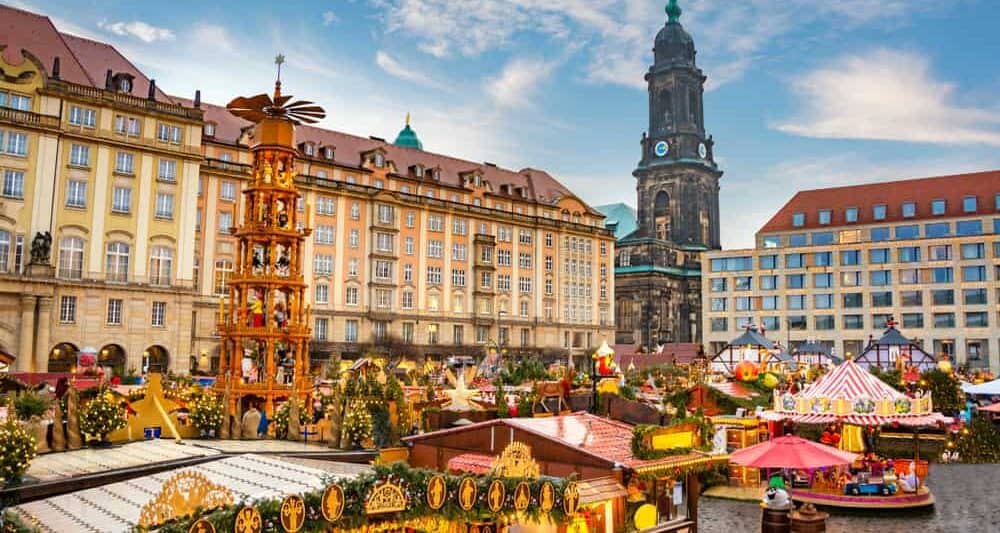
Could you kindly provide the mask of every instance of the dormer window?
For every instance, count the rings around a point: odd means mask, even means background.
[[[819,224],[824,225],[828,225],[831,223],[832,213],[830,209],[826,209],[818,211],[818,220]]]
[[[909,202],[904,202],[902,205],[902,216],[905,218],[911,218],[916,216],[916,203],[911,201]]]
[[[204,126],[204,135],[208,137],[214,137],[216,130],[216,125],[213,123],[206,123]]]
[[[802,227],[805,223],[805,214],[800,212],[801,213],[794,213],[792,223],[794,227]]]
[[[132,80],[126,77],[121,77],[118,81],[118,91],[126,93],[130,93],[132,89]]]
[[[977,208],[977,198],[974,196],[967,196],[963,198],[963,212],[968,213],[972,213],[976,212]]]
[[[385,164],[385,160],[384,156],[380,153],[376,153],[374,156],[374,165],[379,168],[382,168]]]
[[[419,177],[423,177],[424,173],[424,169],[423,166],[419,165],[415,165],[414,168],[414,175],[419,178]]]
[[[885,220],[887,213],[887,208],[885,204],[877,204],[873,206],[873,220]]]
[[[944,215],[946,210],[946,204],[945,200],[941,199],[937,199],[932,201],[931,203],[932,215]]]
[[[310,156],[314,155],[314,153],[315,149],[313,144],[309,143],[305,143],[303,147],[303,152],[304,150],[305,155]]]
[[[481,187],[482,185],[482,179],[480,175],[476,174],[473,178],[473,183],[475,187]]]
[[[440,169],[435,169],[432,174],[433,178],[435,181],[439,181],[440,179]]]
[[[323,155],[326,159],[330,160],[334,159],[334,149],[328,146],[323,148]]]

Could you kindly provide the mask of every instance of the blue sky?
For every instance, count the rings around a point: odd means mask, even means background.
[[[647,117],[643,75],[650,62],[653,38],[665,21],[662,0],[328,0],[324,2],[68,2],[61,0],[2,1],[51,16],[59,29],[112,43],[169,92],[188,96],[200,88],[206,101],[222,104],[234,96],[267,91],[273,76],[272,56],[281,51],[288,60],[283,78],[287,92],[321,103],[329,111],[325,126],[357,134],[394,138],[408,111],[426,149],[517,169],[528,166],[549,170],[592,205],[623,201],[634,205],[634,170]],[[705,105],[706,127],[716,140],[715,155],[725,172],[721,187],[723,245],[727,248],[752,246],[753,232],[798,189],[1000,168],[1000,3],[990,0],[681,0],[682,22],[697,42],[699,64],[710,79]]]

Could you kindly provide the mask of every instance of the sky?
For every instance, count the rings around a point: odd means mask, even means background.
[[[640,156],[639,141],[648,119],[644,75],[652,61],[653,38],[665,22],[664,0],[379,0],[163,2],[0,0],[5,3],[48,15],[60,30],[113,44],[170,94],[190,97],[199,88],[206,101],[223,105],[234,97],[270,90],[277,52],[287,57],[282,76],[285,92],[324,105],[328,114],[322,126],[359,135],[394,139],[408,112],[426,150],[517,169],[529,167],[546,169],[591,205],[619,202],[635,205],[635,179],[631,174]],[[995,0],[681,0],[681,22],[696,41],[698,63],[708,78],[705,100],[706,130],[714,136],[716,160],[725,173],[721,181],[722,239],[724,248],[751,247],[755,233],[797,190],[1000,168],[1000,3]]]

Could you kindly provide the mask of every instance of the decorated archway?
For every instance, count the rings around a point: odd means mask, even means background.
[[[48,356],[47,372],[72,372],[76,364],[77,356],[79,349],[76,345],[68,342],[62,342],[53,347]]]
[[[143,360],[146,373],[166,373],[169,367],[169,351],[165,348],[159,345],[153,345],[145,349],[143,356]]]
[[[114,376],[124,376],[126,369],[127,358],[125,350],[120,345],[112,343],[104,346],[98,352],[98,366],[112,369],[110,374],[104,374],[109,377]]]

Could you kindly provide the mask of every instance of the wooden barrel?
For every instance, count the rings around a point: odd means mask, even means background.
[[[812,504],[807,503],[797,510],[790,513],[792,533],[824,533],[826,530],[825,525],[829,514],[824,512],[817,511]]]
[[[791,533],[790,509],[775,509],[764,507],[762,511],[761,533]]]

